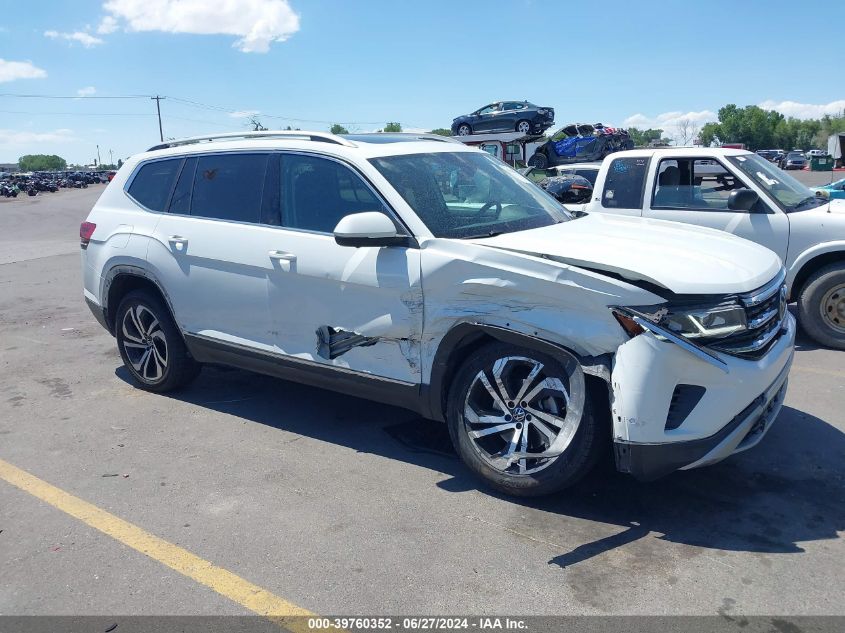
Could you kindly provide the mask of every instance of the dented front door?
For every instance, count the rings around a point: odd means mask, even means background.
[[[331,235],[280,230],[278,240],[279,255],[269,285],[270,312],[279,353],[389,378],[415,383],[420,381],[419,343],[422,324],[422,294],[419,275],[420,269],[419,250],[405,247],[344,247],[337,245]]]

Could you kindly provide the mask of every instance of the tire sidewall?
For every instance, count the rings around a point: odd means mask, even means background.
[[[589,469],[594,461],[597,436],[589,389],[585,394],[583,412],[578,430],[565,452],[546,468],[533,474],[515,475],[503,473],[493,468],[479,456],[465,430],[463,408],[467,392],[479,370],[489,368],[496,359],[506,356],[522,356],[539,361],[552,370],[551,375],[566,376],[560,362],[545,354],[506,344],[495,343],[473,354],[456,373],[447,403],[447,422],[451,439],[458,454],[467,466],[487,484],[504,493],[517,496],[537,496],[556,492],[577,482]]]
[[[164,391],[170,388],[172,380],[174,355],[178,346],[181,342],[181,337],[171,319],[168,311],[157,299],[144,292],[131,292],[121,301],[116,315],[115,328],[115,334],[118,350],[125,367],[138,385],[144,389],[152,391]],[[124,338],[122,328],[123,320],[127,311],[140,305],[144,307],[156,317],[165,336],[168,354],[167,363],[161,379],[155,382],[151,382],[143,377],[133,368],[124,348]]]
[[[833,287],[845,283],[845,266],[841,264],[833,264],[818,271],[810,278],[802,290],[799,299],[799,321],[804,332],[819,344],[836,349],[845,349],[845,335],[838,332],[821,316],[820,305],[825,293]]]

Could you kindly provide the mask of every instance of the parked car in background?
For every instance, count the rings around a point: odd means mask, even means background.
[[[775,159],[778,154],[776,150],[757,150],[756,153],[763,158],[771,162]]]
[[[554,109],[550,107],[540,107],[526,101],[501,101],[486,105],[470,114],[460,116],[454,119],[451,126],[452,135],[463,136],[496,132],[519,132],[525,134],[541,134],[554,124]]]
[[[606,156],[614,152],[633,148],[634,144],[626,130],[598,124],[576,124],[568,125],[558,130],[548,141],[537,148],[529,161],[529,165],[544,168],[565,164],[588,161],[600,161]]]
[[[618,469],[644,480],[713,463],[760,443],[783,405],[795,334],[794,318],[782,308],[783,266],[771,250],[722,232],[679,224],[595,214],[577,218],[507,165],[482,151],[453,142],[381,134],[337,136],[321,132],[267,132],[168,141],[128,159],[79,228],[84,298],[97,320],[114,336],[128,376],[139,388],[162,393],[190,383],[205,363],[224,364],[397,405],[446,423],[457,453],[472,471],[497,490],[521,496],[548,494],[574,484],[612,447]],[[776,336],[750,348],[761,308]]]
[[[819,157],[826,156],[827,152],[823,150],[819,149],[812,149],[807,151],[804,156],[808,161],[814,157]]]
[[[541,169],[531,166],[518,170],[518,171],[563,204],[577,205],[588,202],[592,194],[593,184],[582,176],[569,173],[561,174],[555,169]]]
[[[841,180],[825,185],[812,188],[813,192],[822,197],[829,199],[845,199],[845,179],[841,179]]]
[[[746,151],[710,148],[671,148],[658,150],[637,150],[616,154],[604,161],[590,202],[577,208],[590,214],[609,213],[682,222],[722,230],[756,242],[777,254],[786,265],[785,298],[798,303],[799,322],[807,334],[818,343],[836,349],[845,349],[845,200],[826,200],[817,196],[808,187],[759,156]],[[750,349],[759,347],[778,332],[774,324],[774,307],[764,310],[754,309],[747,320],[748,333],[742,344]]]
[[[782,158],[779,165],[781,169],[787,170],[796,169],[803,169],[807,162],[803,154],[799,151],[791,151]]]
[[[564,175],[571,174],[583,177],[594,187],[602,162],[590,162],[588,163],[575,163],[567,165],[561,165],[553,168],[557,175]]]

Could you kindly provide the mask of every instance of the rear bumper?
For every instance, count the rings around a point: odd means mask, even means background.
[[[98,304],[92,299],[85,295],[85,301],[98,323],[106,330],[111,332],[108,326],[104,308]]]
[[[749,405],[714,435],[702,439],[664,444],[637,444],[614,442],[614,449],[618,467],[641,481],[650,481],[675,471],[695,468],[715,463],[724,459],[732,454],[746,450],[760,442],[776,418],[783,404],[788,382],[788,374],[792,361],[792,357],[775,381]]]

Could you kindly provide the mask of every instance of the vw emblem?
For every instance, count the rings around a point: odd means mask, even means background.
[[[520,406],[518,406],[513,409],[513,417],[516,422],[523,422],[527,416],[525,409]]]

